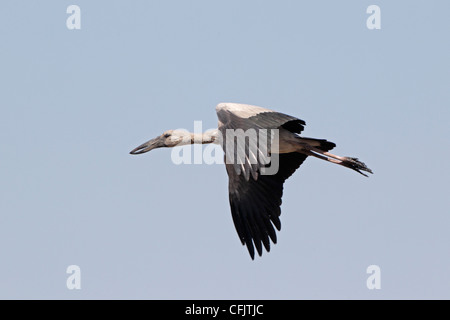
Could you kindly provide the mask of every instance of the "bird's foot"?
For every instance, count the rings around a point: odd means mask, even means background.
[[[346,166],[349,168],[350,168],[367,177],[369,176],[362,172],[360,171],[364,171],[373,174],[372,170],[370,169],[362,162],[357,158],[349,157],[345,157],[344,164]]]

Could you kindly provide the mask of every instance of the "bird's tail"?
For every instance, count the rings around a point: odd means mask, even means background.
[[[333,149],[336,145],[335,143],[328,141],[324,139],[307,138],[303,137],[298,137],[301,141],[302,144],[307,144],[308,146],[316,148],[324,151],[328,151]]]

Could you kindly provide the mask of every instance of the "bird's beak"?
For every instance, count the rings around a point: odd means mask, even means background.
[[[152,150],[158,148],[163,147],[165,146],[164,141],[160,138],[162,137],[157,137],[142,144],[131,151],[130,154],[140,154],[145,153]]]

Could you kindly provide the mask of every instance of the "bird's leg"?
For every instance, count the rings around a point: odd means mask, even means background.
[[[324,160],[344,166],[356,171],[361,174],[367,177],[367,175],[360,171],[370,172],[368,173],[373,173],[372,170],[367,167],[364,163],[360,161],[356,158],[350,157],[344,157],[332,154],[328,152],[313,147],[308,150],[307,154]]]

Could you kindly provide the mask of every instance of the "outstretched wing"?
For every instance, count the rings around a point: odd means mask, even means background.
[[[227,103],[218,104],[216,109],[219,120],[219,127],[224,141],[221,146],[224,148],[226,168],[229,178],[229,198],[233,221],[242,244],[247,246],[250,255],[254,260],[255,246],[259,255],[262,255],[262,246],[270,252],[270,239],[275,244],[277,240],[275,229],[280,230],[281,226],[280,220],[283,186],[286,179],[293,174],[306,158],[307,155],[296,153],[279,154],[279,162],[278,171],[272,175],[260,175],[262,167],[270,167],[271,163],[262,163],[258,156],[253,155],[246,150],[244,163],[240,164],[235,162],[230,163],[227,159],[231,152],[236,153],[238,149],[227,150],[226,131],[229,129],[246,131],[250,129],[278,129],[283,128],[295,133],[300,133],[304,128],[305,122],[297,118],[267,109],[255,106]],[[252,141],[255,137],[249,136],[246,145],[258,142]]]
[[[279,171],[274,175],[260,175],[256,181],[251,177],[248,181],[243,174],[237,174],[232,164],[225,164],[229,178],[229,198],[233,221],[239,237],[243,245],[246,245],[252,259],[254,259],[254,246],[260,256],[262,254],[262,244],[268,252],[270,249],[270,244],[269,237],[275,244],[277,240],[275,229],[280,230],[281,226],[279,217],[281,213],[280,207],[282,202],[283,186],[286,179],[291,176],[302,163],[306,159],[307,155],[296,153],[279,154]]]

